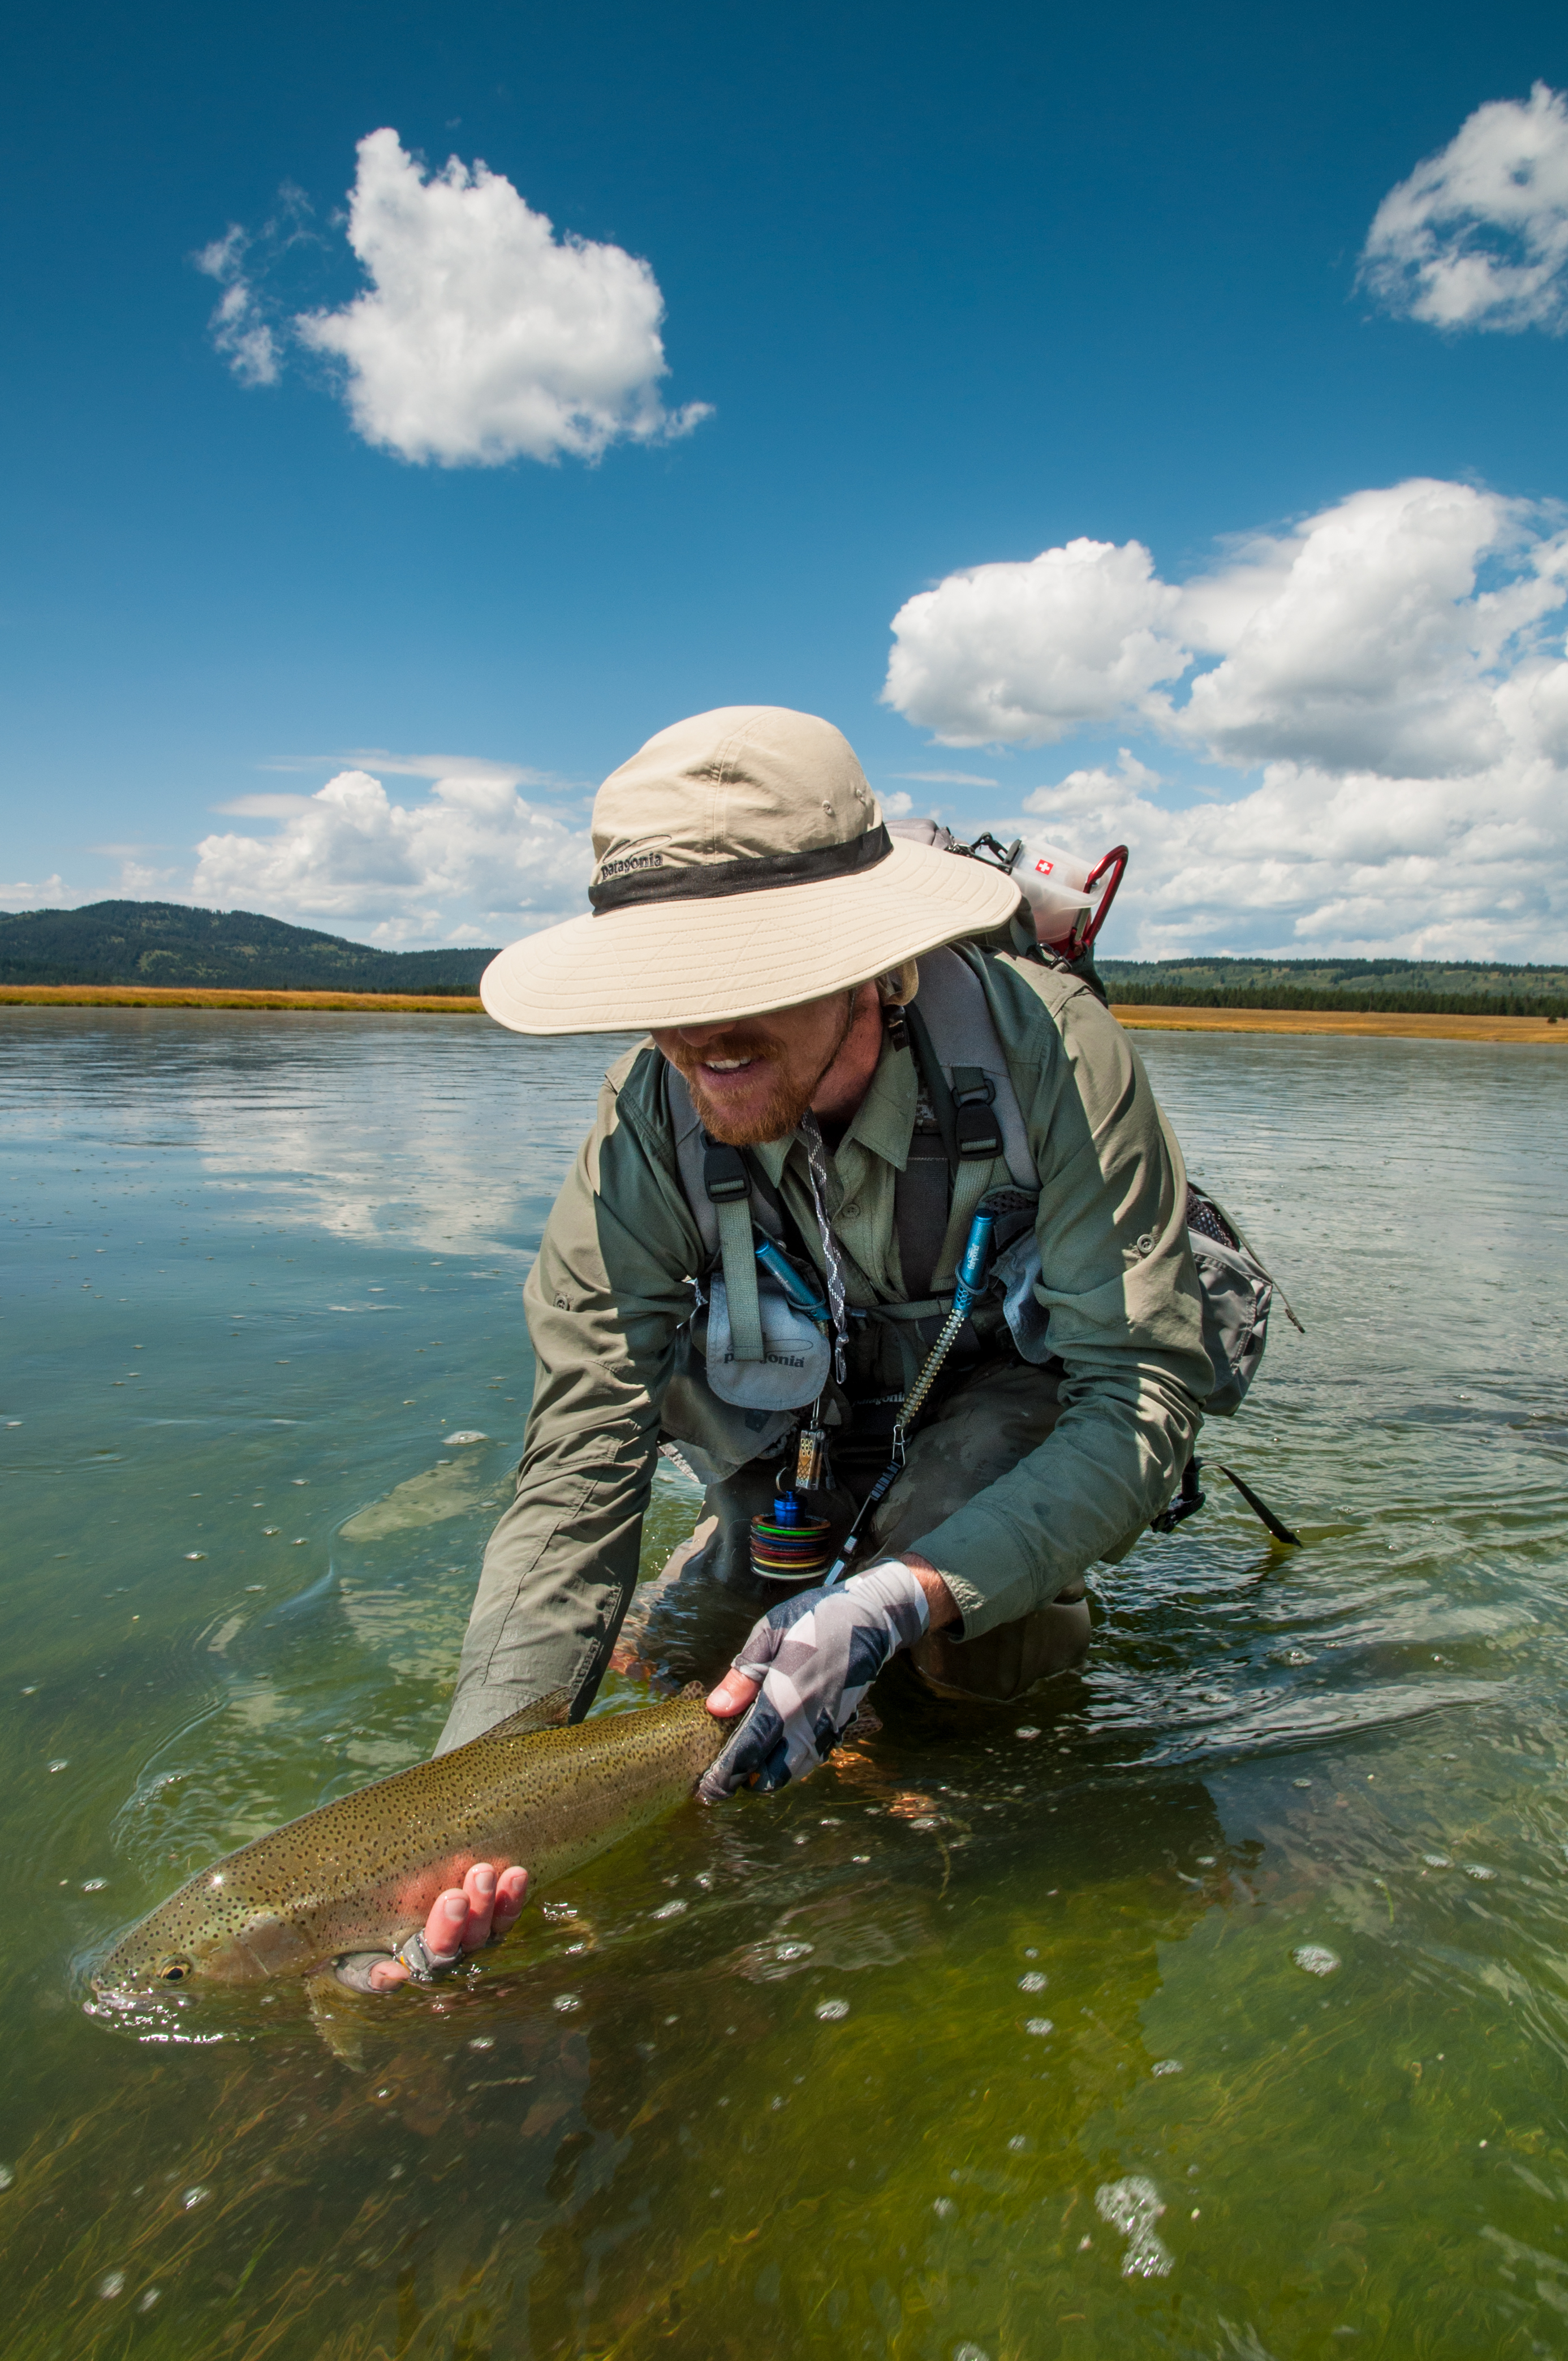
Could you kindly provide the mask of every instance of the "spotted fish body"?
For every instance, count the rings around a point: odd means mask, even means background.
[[[233,1983],[313,1972],[343,1952],[390,1949],[422,1926],[434,1901],[477,1862],[528,1868],[532,1892],[686,1800],[731,1733],[696,1697],[560,1728],[540,1729],[537,1708],[444,1756],[396,1773],[286,1825],[202,1871],[131,1930],[105,1958],[93,1981],[100,1993],[203,1979]]]

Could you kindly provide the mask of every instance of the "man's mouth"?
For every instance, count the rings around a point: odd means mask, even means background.
[[[703,1071],[709,1073],[727,1074],[746,1071],[758,1061],[753,1058],[739,1059],[714,1059],[701,1061]]]

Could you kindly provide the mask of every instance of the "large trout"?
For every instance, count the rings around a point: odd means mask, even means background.
[[[100,1994],[205,1978],[228,1983],[313,1973],[342,1953],[393,1949],[422,1926],[435,1899],[477,1862],[528,1868],[531,1894],[687,1799],[734,1730],[710,1717],[697,1696],[563,1728],[540,1725],[563,1719],[570,1694],[561,1691],[461,1748],[375,1783],[237,1850],[194,1877],[132,1929],[104,1960],[92,1981]]]

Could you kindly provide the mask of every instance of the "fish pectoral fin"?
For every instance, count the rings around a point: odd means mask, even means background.
[[[573,1688],[562,1686],[484,1731],[474,1743],[483,1744],[496,1738],[521,1736],[532,1731],[564,1726],[567,1721],[576,1694]]]

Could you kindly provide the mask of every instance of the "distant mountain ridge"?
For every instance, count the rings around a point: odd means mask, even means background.
[[[389,994],[472,994],[495,950],[481,947],[402,952],[385,951],[255,913],[224,912],[156,901],[112,900],[81,907],[0,915],[0,983],[200,986],[295,991],[340,990]]]

